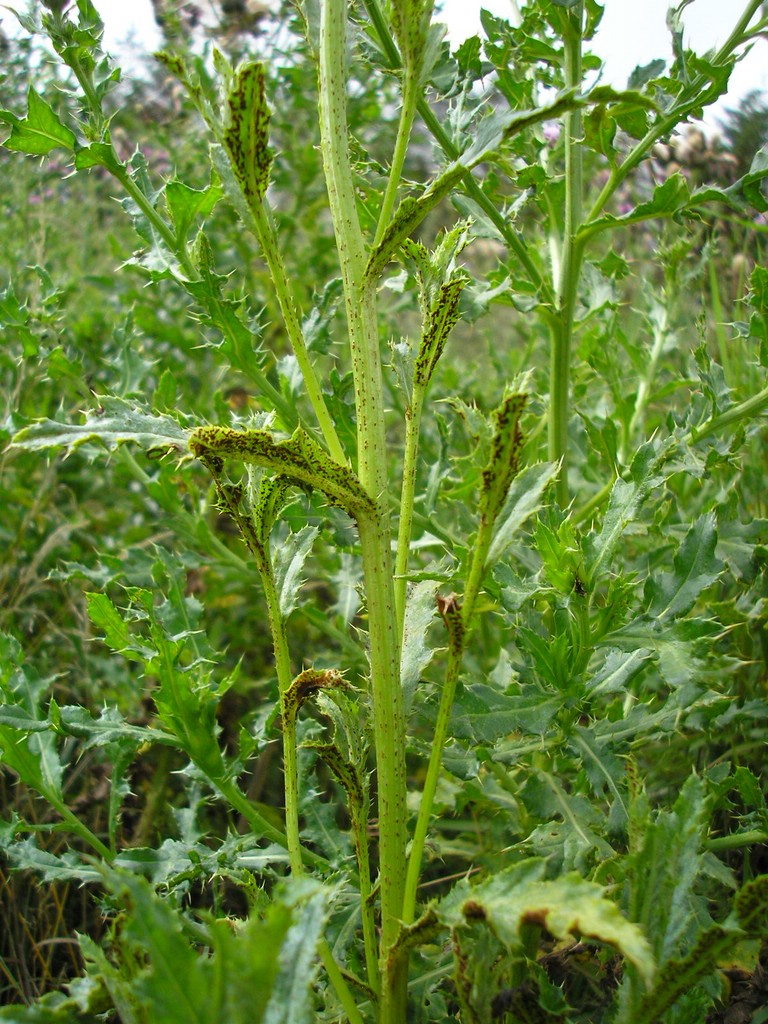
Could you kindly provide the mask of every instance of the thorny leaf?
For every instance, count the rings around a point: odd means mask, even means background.
[[[22,429],[12,440],[15,446],[33,450],[40,450],[53,447],[64,447],[72,451],[89,442],[96,441],[109,451],[113,451],[122,443],[133,442],[151,452],[185,452],[189,434],[174,417],[149,412],[138,404],[110,396],[101,396],[99,408],[88,412],[83,424],[68,424],[46,419]]]
[[[34,155],[45,155],[59,147],[73,152],[76,144],[75,134],[61,123],[49,104],[30,86],[28,94],[28,112],[26,118],[20,119],[8,111],[0,111],[0,120],[11,126],[11,133],[2,144],[7,149]]]
[[[640,929],[622,916],[616,904],[605,896],[603,887],[571,873],[552,881],[544,879],[545,864],[544,860],[527,860],[475,886],[466,881],[460,882],[438,906],[438,915],[448,927],[460,929],[472,923],[484,922],[510,950],[523,952],[522,928],[527,925],[536,925],[560,939],[581,936],[613,946],[634,965],[647,982],[651,979],[655,967],[653,954]]]

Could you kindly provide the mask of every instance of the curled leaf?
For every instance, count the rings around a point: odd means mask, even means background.
[[[491,445],[491,452],[488,464],[482,474],[480,505],[481,515],[486,522],[493,523],[504,505],[510,485],[517,474],[524,438],[520,425],[520,420],[527,401],[527,395],[523,393],[513,393],[505,397],[493,416],[495,430]]]
[[[602,887],[573,873],[551,881],[544,878],[545,861],[536,859],[522,862],[474,887],[465,881],[459,884],[438,907],[438,915],[443,923],[456,930],[480,922],[485,923],[509,950],[524,952],[524,928],[532,925],[545,929],[558,939],[580,936],[604,943],[618,950],[637,970],[647,984],[654,975],[655,964],[649,943],[638,926],[625,919],[614,902],[606,897]]]
[[[311,668],[303,671],[293,680],[285,694],[283,704],[285,716],[294,720],[303,704],[315,694],[324,689],[347,689],[349,685],[338,670],[334,669],[319,670]]]
[[[457,594],[452,593],[446,597],[436,594],[437,609],[442,618],[448,633],[450,650],[455,657],[460,656],[464,643],[465,636],[464,621]]]
[[[231,457],[244,463],[258,465],[321,491],[331,503],[343,509],[355,519],[374,517],[377,511],[376,505],[352,470],[334,461],[316,441],[301,428],[297,428],[289,440],[276,441],[267,430],[238,431],[227,427],[207,426],[194,430],[189,439],[189,448],[198,458]]]
[[[268,132],[270,115],[266,100],[264,66],[260,63],[250,62],[237,69],[227,103],[228,111],[228,123],[224,133],[224,143],[230,158],[233,170],[249,205],[260,205],[268,185],[273,153],[268,144]]]
[[[462,276],[457,276],[440,287],[437,299],[431,309],[415,362],[414,373],[414,383],[426,387],[431,378],[449,335],[459,318],[459,300],[467,279]]]

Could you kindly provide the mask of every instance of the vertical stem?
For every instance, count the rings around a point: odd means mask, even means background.
[[[549,458],[562,464],[557,484],[557,497],[562,508],[569,504],[568,469],[571,352],[576,298],[584,246],[576,240],[582,219],[583,173],[582,162],[582,116],[580,110],[571,110],[565,116],[565,210],[562,261],[557,289],[558,312],[551,325]],[[563,13],[565,70],[565,88],[579,88],[582,77],[582,54],[583,0],[573,8]]]
[[[622,462],[629,456],[638,428],[642,426],[646,408],[649,400],[651,388],[669,331],[669,310],[665,308],[662,321],[654,325],[654,340],[646,372],[639,381],[634,408],[630,421],[628,425],[619,457]]]
[[[415,384],[411,404],[406,413],[406,434],[398,532],[396,551],[395,580],[395,599],[398,627],[398,635],[401,642],[403,634],[407,586],[406,576],[408,569],[410,542],[412,529],[419,443],[419,433],[425,393],[423,387]]]
[[[264,257],[268,265],[271,278],[289,339],[303,377],[304,385],[331,455],[339,464],[346,465],[346,457],[327,407],[314,367],[307,350],[296,304],[288,282],[288,278],[280,250],[274,225],[265,199],[259,204],[253,204],[251,208],[254,218],[254,224]]]
[[[400,9],[400,31],[406,36],[402,40],[404,75],[399,125],[389,178],[379,217],[374,243],[374,248],[380,243],[391,218],[401,177],[416,111],[421,92],[421,79],[434,0],[423,0],[415,2],[411,2]]]
[[[287,837],[278,829],[268,823],[235,782],[228,778],[210,780],[217,790],[232,808],[241,814],[256,835],[258,835],[287,849]],[[327,862],[310,851],[304,850],[301,855],[312,866],[320,868],[326,866]]]
[[[346,464],[346,458],[332,422],[306,350],[297,312],[287,282],[287,277],[277,243],[277,239],[267,208],[249,206],[254,217],[253,227],[261,244],[268,264],[288,333],[301,370],[306,388],[331,455],[342,464]],[[109,170],[136,204],[166,246],[177,258],[189,282],[199,280],[199,274],[191,259],[186,242],[183,238],[177,238],[172,228],[138,186],[123,162],[118,157],[111,142],[102,140],[102,145],[108,145],[114,158]],[[94,87],[92,74],[77,57],[66,56],[59,50],[73,71],[83,91],[88,109],[95,120],[98,134],[102,133],[106,122],[102,105]],[[262,392],[267,395],[286,423],[294,423],[299,419],[280,391],[271,384],[263,373],[252,368],[250,373]],[[227,319],[217,315],[219,302],[211,297],[206,304],[216,325],[223,333],[227,334]],[[58,16],[51,15],[52,24],[56,29]]]
[[[406,925],[413,923],[415,916],[417,891],[426,840],[429,829],[434,799],[442,767],[442,757],[449,730],[451,716],[462,660],[461,653],[450,653],[431,746],[430,758],[421,797],[419,811],[409,854],[403,909],[403,920]]]
[[[290,655],[285,627],[269,553],[260,544],[249,521],[240,515],[235,507],[229,508],[239,525],[244,538],[255,558],[265,592],[277,674],[283,724],[283,744],[286,838],[273,829],[281,844],[287,845],[292,875],[297,878],[304,876],[304,861],[318,867],[322,864],[322,859],[302,848],[300,836],[299,807],[298,768],[295,715],[286,713],[284,698],[291,683]],[[351,1024],[363,1024],[362,1016],[326,940],[322,939],[318,945],[318,952],[331,982]],[[256,812],[246,797],[230,779],[224,779],[219,787],[230,803],[251,822]],[[221,496],[226,495],[214,473]]]
[[[407,820],[405,754],[405,724],[398,661],[397,625],[394,610],[391,558],[389,547],[390,532],[386,521],[378,519],[368,523],[359,523],[369,622],[370,649],[378,792],[381,906],[380,972],[381,976],[381,1024],[398,1024],[405,1019],[405,1009],[407,970],[394,978],[387,976],[387,955],[397,938],[401,926],[406,864]]]
[[[289,650],[283,615],[280,608],[279,598],[271,565],[269,561],[260,571],[268,608],[280,697],[283,726],[283,753],[286,835],[292,875],[296,878],[303,877],[305,852],[301,846],[299,815],[299,787],[296,724],[296,713],[287,713],[284,701],[285,695],[292,681]],[[331,982],[352,1024],[364,1024],[354,999],[326,940],[322,939],[318,946],[318,952]]]
[[[431,817],[435,794],[442,766],[443,751],[448,736],[451,716],[463,655],[464,644],[459,647],[451,646],[432,743],[431,753],[409,856],[402,918],[407,925],[415,919],[416,895],[425,845]],[[461,614],[464,639],[467,634],[473,617],[475,605],[482,584],[487,558],[493,535],[493,523],[483,518],[480,525],[462,603]]]
[[[374,243],[374,248],[379,244],[391,219],[400,182],[415,115],[418,96],[418,81],[410,68],[406,70],[398,132],[387,185],[379,216]]]
[[[221,502],[238,525],[243,539],[254,558],[264,589],[276,667],[281,708],[284,724],[288,719],[285,713],[284,696],[291,683],[290,656],[284,622],[280,607],[268,545],[257,534],[250,517],[242,514],[236,501],[232,500],[220,477],[219,472],[211,461],[206,465],[210,471]],[[291,727],[284,729],[283,738],[286,836],[266,823],[266,829],[261,824],[261,817],[231,779],[225,777],[214,781],[230,803],[242,812],[253,828],[256,823],[266,837],[287,847],[292,871],[297,876],[302,875],[304,859],[316,864],[317,858],[301,847],[298,810],[298,781],[295,736],[295,723],[291,722]]]
[[[363,1018],[357,1006],[341,971],[333,956],[327,941],[322,939],[318,948],[322,962],[328,975],[329,979],[341,1002],[350,1024],[364,1024]]]
[[[480,207],[504,238],[505,243],[520,263],[539,292],[543,302],[550,302],[552,298],[549,283],[542,275],[530,254],[521,235],[516,231],[512,222],[504,217],[492,200],[482,189],[473,176],[471,171],[467,171],[461,181],[468,194]],[[396,68],[401,66],[400,56],[396,45],[377,0],[363,0],[363,4],[369,16],[378,40],[390,66]],[[420,95],[417,100],[417,110],[425,126],[450,161],[456,160],[459,155],[459,151],[424,97]],[[519,19],[519,12],[515,3],[514,9]]]
[[[352,829],[355,843],[360,883],[361,915],[363,931],[367,978],[370,986],[377,995],[379,991],[379,985],[377,951],[377,941],[373,902],[373,893],[371,883],[369,845],[367,831],[367,800],[363,803],[351,802]]]
[[[285,697],[292,680],[288,643],[273,572],[270,564],[261,573],[271,631],[280,698],[283,727],[283,753],[286,835],[292,874],[299,878],[303,873],[302,849],[300,840],[298,770],[295,715],[285,713]]]
[[[712,314],[720,359],[726,379],[729,383],[733,383],[733,378],[727,336],[725,330],[725,317],[718,278],[715,256],[714,251],[710,249],[708,261],[708,271],[712,309]]]
[[[403,904],[407,815],[405,759],[405,725],[400,681],[389,522],[383,386],[374,289],[363,284],[366,251],[358,216],[349,155],[346,115],[346,28],[347,6],[344,0],[322,0],[319,53],[321,138],[325,173],[344,287],[355,386],[358,440],[358,475],[364,487],[377,503],[377,513],[359,523],[369,623],[372,692],[379,806],[381,909],[381,934],[379,960],[381,983],[381,1024],[400,1024],[405,1019],[407,969],[405,965],[391,978],[388,971],[388,953],[398,936]]]

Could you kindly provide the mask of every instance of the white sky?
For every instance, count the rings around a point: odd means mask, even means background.
[[[629,76],[636,66],[646,64],[659,57],[671,59],[671,38],[666,27],[666,15],[671,0],[604,0],[605,12],[592,47],[605,61],[604,81],[619,88],[625,86]],[[702,52],[724,43],[744,7],[744,0],[728,3],[721,0],[694,0],[683,14],[688,43],[695,51]],[[450,39],[460,42],[465,36],[481,32],[479,14],[481,6],[500,16],[509,17],[514,5],[509,0],[443,0],[443,18],[448,23]],[[758,42],[751,52],[736,68],[731,78],[731,91],[734,97],[755,88],[768,89],[768,42],[764,39]]]
[[[605,14],[593,47],[606,62],[603,82],[622,88],[633,68],[659,57],[671,58],[670,38],[666,25],[667,0],[605,0]],[[114,50],[130,35],[149,51],[159,46],[160,40],[149,0],[96,0],[96,5],[106,23],[105,41],[108,48]],[[700,53],[724,41],[743,7],[744,0],[728,3],[721,0],[694,0],[683,13],[689,44]],[[514,10],[511,0],[442,0],[442,19],[449,25],[449,37],[454,48],[468,36],[481,31],[479,16],[481,6],[498,15],[509,17]],[[761,38],[732,74],[729,98],[725,105],[734,104],[738,97],[755,88],[768,91],[768,41]],[[0,23],[7,31],[14,31],[15,17],[0,8]],[[26,0],[4,0],[12,6],[23,6]]]

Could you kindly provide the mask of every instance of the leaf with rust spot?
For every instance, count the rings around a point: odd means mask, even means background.
[[[455,657],[460,655],[464,642],[464,623],[461,606],[457,594],[452,593],[446,597],[437,593],[436,598],[438,612],[442,618],[448,632],[450,648]]]
[[[532,925],[543,927],[557,939],[567,939],[578,935],[613,947],[632,963],[647,984],[653,976],[656,964],[650,946],[640,927],[624,918],[615,902],[604,895],[604,888],[572,872],[554,880],[545,879],[546,862],[542,859],[529,859],[474,886],[464,879],[437,907],[438,916],[444,925],[453,929],[465,928],[468,923],[485,923],[511,952],[524,953],[524,930]]]
[[[349,685],[338,670],[334,669],[319,670],[311,668],[303,671],[293,680],[285,695],[283,703],[285,716],[294,720],[303,704],[315,694],[325,689],[346,689]]]
[[[228,112],[228,123],[224,133],[224,143],[230,158],[233,170],[249,205],[260,205],[268,185],[273,153],[268,143],[270,115],[265,94],[265,76],[263,64],[254,62],[245,64],[237,69],[227,102]]]
[[[461,276],[456,276],[440,287],[436,301],[429,311],[414,369],[414,381],[425,388],[431,379],[448,337],[459,318],[459,300],[468,278]]]
[[[288,440],[276,441],[270,432],[265,430],[238,431],[228,427],[206,426],[193,431],[189,440],[189,448],[199,458],[230,457],[247,464],[257,465],[321,491],[331,503],[345,510],[354,518],[367,518],[376,515],[376,505],[352,470],[335,462],[317,442],[300,427]]]
[[[520,420],[527,401],[527,395],[523,393],[513,393],[505,396],[502,402],[493,414],[494,430],[489,461],[482,474],[482,480],[480,502],[480,512],[485,522],[494,523],[504,505],[510,486],[518,471],[520,457],[525,439],[520,426]]]

